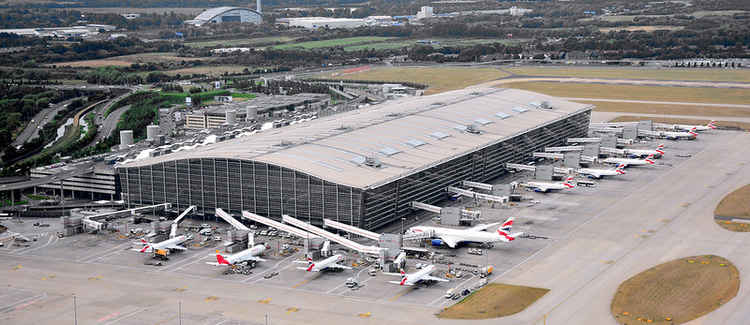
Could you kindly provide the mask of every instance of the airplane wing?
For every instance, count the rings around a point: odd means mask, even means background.
[[[499,222],[495,223],[485,224],[480,224],[474,227],[467,229],[467,231],[484,231],[493,226],[500,224]]]
[[[439,238],[447,245],[451,248],[455,248],[459,241],[459,239],[457,238],[452,237],[448,236],[443,236]]]
[[[542,192],[547,192],[548,190],[548,188],[543,186],[536,186],[535,189]]]
[[[449,280],[443,278],[431,276],[430,275],[426,275],[422,277],[421,280],[426,281],[436,281],[445,282],[449,282]]]
[[[169,245],[171,246],[166,246],[165,248],[173,250],[179,250],[183,251],[187,250],[187,248],[183,246],[177,245]]]
[[[351,267],[339,264],[331,264],[333,265],[329,265],[328,268],[343,269],[352,269]]]
[[[265,262],[266,260],[256,256],[250,256],[243,258],[235,263],[238,263],[246,261],[250,261]]]

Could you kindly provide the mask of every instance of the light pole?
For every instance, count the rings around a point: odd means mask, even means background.
[[[74,294],[73,293],[74,310],[74,325],[77,325],[77,306],[76,295]]]
[[[179,325],[183,324],[182,323],[181,312],[181,299],[178,304],[178,313]]]
[[[402,217],[401,220],[402,221],[401,226],[401,232],[399,233],[404,234],[404,226],[405,218]]]

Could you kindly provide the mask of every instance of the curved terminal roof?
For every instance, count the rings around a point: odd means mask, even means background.
[[[467,88],[467,89],[420,97],[408,97],[369,107],[325,117],[306,123],[292,125],[193,149],[124,163],[119,168],[143,166],[174,160],[196,158],[223,158],[251,160],[272,164],[300,171],[332,182],[365,189],[375,187],[502,141],[538,127],[590,109],[591,105],[576,103],[545,95],[521,90],[494,88]],[[368,156],[377,158],[382,164],[380,168],[365,166],[364,161]],[[467,132],[465,127],[471,123],[482,132],[478,134]],[[539,108],[543,101],[548,102],[552,109]]]
[[[246,10],[251,11],[259,15],[263,15],[262,14],[253,9],[238,7],[217,7],[215,8],[207,9],[194,18],[195,21],[202,21],[206,22],[211,20],[216,17],[229,11],[236,10]]]

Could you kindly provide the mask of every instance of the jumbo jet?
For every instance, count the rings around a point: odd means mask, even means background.
[[[155,252],[159,250],[170,250],[168,251],[177,250],[184,251],[188,248],[180,245],[188,240],[189,240],[189,236],[181,235],[156,243],[151,243],[142,238],[141,241],[144,245],[143,249],[137,250],[142,253],[149,252]]]
[[[692,125],[674,124],[670,127],[676,130],[691,131],[706,131],[714,129],[716,129],[715,121],[711,120],[708,124],[704,125]]]
[[[615,169],[608,169],[586,168],[581,168],[574,170],[579,174],[592,178],[600,179],[604,176],[614,176],[627,174],[624,170],[625,166],[619,163]]]
[[[694,127],[686,132],[664,131],[660,132],[661,136],[670,140],[674,140],[683,139],[693,140],[697,138],[696,128]]]
[[[478,243],[490,247],[497,242],[509,242],[514,240],[519,236],[524,234],[521,232],[510,234],[514,218],[510,216],[497,230],[497,232],[489,232],[485,230],[499,223],[479,225],[468,229],[458,229],[424,226],[416,226],[408,229],[406,233],[424,233],[431,234],[431,237],[439,239],[433,241],[433,245],[440,245],[444,244],[451,248],[455,248],[462,243]]]
[[[403,286],[413,286],[421,282],[427,283],[436,282],[449,282],[449,280],[443,278],[431,276],[430,273],[434,270],[435,266],[433,265],[427,265],[420,270],[416,272],[408,274],[401,270],[401,281],[389,281],[389,283],[397,284]]]
[[[614,164],[625,167],[632,166],[643,166],[654,165],[655,163],[653,160],[653,155],[649,155],[646,159],[626,158],[612,157],[602,160],[602,163],[610,164]]]
[[[549,182],[531,181],[519,184],[520,186],[529,188],[536,192],[540,192],[545,193],[551,191],[572,189],[576,187],[573,183],[572,185],[573,177],[569,177],[563,182]]]
[[[220,254],[218,250],[216,252],[216,258],[217,262],[205,262],[209,265],[220,266],[224,265],[231,266],[245,264],[251,267],[255,267],[257,262],[267,261],[259,257],[269,248],[267,245],[259,244],[234,254],[224,256]]]
[[[329,270],[337,270],[352,269],[351,267],[340,264],[337,263],[343,260],[343,256],[338,254],[337,254],[317,262],[308,257],[307,262],[303,261],[295,261],[295,263],[306,263],[309,265],[306,267],[297,267],[297,269],[304,270],[307,272],[319,272]]]
[[[645,157],[649,155],[653,155],[657,159],[664,155],[664,145],[660,143],[655,150],[645,149],[623,149],[626,156],[633,157],[639,157],[637,158]]]

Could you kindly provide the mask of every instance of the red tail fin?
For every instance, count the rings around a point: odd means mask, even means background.
[[[314,263],[310,263],[309,266],[306,271],[309,272],[311,272],[315,265]]]
[[[222,265],[228,265],[232,264],[228,262],[222,255],[217,253],[216,255],[217,261],[218,264]]]
[[[140,251],[142,253],[146,252],[146,250],[147,250],[151,247],[148,245],[144,246]]]

